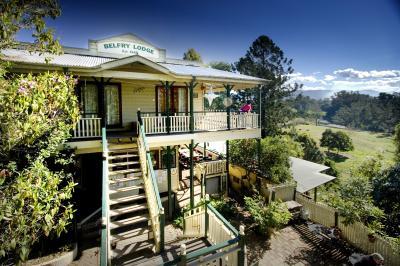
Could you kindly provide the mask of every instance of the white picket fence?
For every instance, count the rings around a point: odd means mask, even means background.
[[[369,231],[366,226],[358,222],[346,226],[343,222],[344,218],[338,215],[337,227],[341,230],[342,236],[347,241],[364,252],[369,254],[376,252],[381,254],[385,260],[385,265],[400,265],[400,250],[393,247],[389,242],[389,241],[380,236],[375,236],[375,241],[370,241],[368,237]],[[335,214],[337,210],[321,203],[317,203],[303,195],[299,193],[296,193],[296,201],[303,205],[304,209],[309,213],[309,219],[317,223],[319,223],[329,227],[335,226]]]
[[[73,132],[73,138],[86,138],[97,137],[101,137],[101,118],[80,118],[76,125],[76,126]]]

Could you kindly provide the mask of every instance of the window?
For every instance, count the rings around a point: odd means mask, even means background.
[[[115,126],[119,125],[121,121],[120,120],[121,115],[120,114],[120,88],[116,85],[105,85],[104,90],[105,111],[106,115],[106,125],[109,126]]]
[[[176,113],[187,113],[188,111],[188,91],[187,87],[177,86],[175,86],[170,89],[169,101],[170,105],[170,112],[171,114]],[[157,112],[164,113],[166,112],[166,91],[163,86],[158,86],[156,87],[157,95],[157,102],[158,100],[157,108]]]
[[[82,116],[85,117],[97,117],[99,113],[98,98],[98,93],[97,86],[94,84],[84,84],[82,88],[81,89],[81,106]]]

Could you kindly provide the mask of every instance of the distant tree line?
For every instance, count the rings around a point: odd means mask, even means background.
[[[391,94],[385,93],[380,93],[378,97],[361,94],[357,92],[340,91],[333,96],[330,100],[316,100],[307,96],[299,95],[293,98],[287,100],[291,107],[296,110],[297,116],[305,118],[315,118],[322,117],[330,122],[352,128],[371,131],[382,132],[393,132],[396,124],[400,123],[400,93],[395,93]]]

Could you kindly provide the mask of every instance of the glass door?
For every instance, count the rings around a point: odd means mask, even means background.
[[[173,87],[170,89],[169,100],[169,109],[171,116],[175,113],[187,113],[188,111],[188,91],[187,87]],[[159,86],[158,88],[157,86],[157,99],[158,103],[157,107],[157,111],[163,114],[166,112],[166,91],[163,87]]]
[[[113,85],[109,84],[111,85],[105,85],[104,88],[104,102],[105,106],[104,106],[106,125],[108,127],[116,127],[121,126],[121,108],[120,87],[117,85]]]

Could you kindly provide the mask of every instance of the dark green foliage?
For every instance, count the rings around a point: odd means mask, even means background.
[[[299,117],[307,119],[312,119],[316,122],[317,120],[322,118],[325,114],[326,113],[321,110],[321,105],[323,105],[324,100],[317,100],[313,99],[308,96],[304,96],[300,94],[293,98],[289,98],[286,100],[290,107],[292,107],[295,111],[296,109],[296,117]]]
[[[250,47],[245,56],[241,58],[235,64],[236,70],[243,74],[254,76],[268,80],[267,84],[261,86],[261,96],[262,102],[261,115],[262,137],[275,135],[281,132],[283,125],[288,122],[292,115],[291,111],[284,99],[292,94],[301,86],[297,84],[291,84],[287,82],[290,80],[289,74],[293,73],[292,60],[287,58],[282,51],[268,36],[262,35],[255,40]],[[255,105],[259,106],[258,99],[254,99]],[[256,92],[254,95],[258,95]]]
[[[305,133],[301,134],[296,133],[293,137],[295,141],[299,142],[301,145],[303,149],[304,155],[303,154],[303,159],[317,163],[322,163],[326,160],[325,159],[324,153],[320,150],[315,140]]]
[[[210,201],[211,206],[213,206],[223,217],[228,219],[234,217],[234,216],[236,212],[236,205],[235,207],[236,202],[233,199],[224,197],[223,196],[221,197],[215,198],[211,198]]]
[[[400,164],[389,168],[383,171],[373,179],[372,183],[373,185],[373,190],[372,194],[376,205],[386,212],[387,217],[385,222],[384,220],[385,230],[389,236],[394,237],[400,237]]]
[[[395,149],[396,147],[395,154],[395,160],[398,162],[400,162],[400,123],[396,126],[395,130],[394,139]]]
[[[338,171],[334,161],[327,158],[326,157],[323,163],[325,165],[331,168],[330,169],[323,171],[327,174],[332,176],[339,177],[339,171]]]
[[[339,210],[341,216],[345,217],[344,224],[350,224],[358,221],[367,225],[373,223],[379,222],[384,216],[384,214],[382,210],[375,206],[371,196],[372,188],[371,183],[364,177],[356,176],[358,177],[352,177],[342,181],[336,192],[332,191],[326,195],[323,196],[323,200],[329,205]]]
[[[185,60],[192,61],[196,61],[201,63],[202,61],[202,59],[200,55],[195,49],[191,48],[187,50],[188,51],[184,53],[183,58]]]
[[[212,68],[225,71],[232,72],[233,70],[233,66],[229,63],[221,61],[213,61],[215,62],[210,62],[209,64]]]
[[[257,167],[257,141],[254,139],[238,139],[240,140],[235,140],[230,142],[230,147],[229,145],[230,151],[230,161],[234,164],[243,167],[247,169],[253,169]]]
[[[325,118],[330,121],[349,127],[354,128],[372,131],[385,132],[393,132],[396,124],[400,122],[400,94],[396,93],[392,94],[382,93],[377,97],[360,94],[356,92],[351,92],[341,91],[332,98],[330,105],[322,107],[326,114]]]
[[[257,227],[257,231],[262,234],[268,235],[273,229],[278,229],[287,224],[290,220],[292,216],[287,207],[286,204],[279,201],[273,201],[268,204],[263,197],[259,195],[255,195],[254,197],[244,197],[246,209],[250,212],[252,218]]]
[[[329,151],[330,150],[345,151],[350,151],[354,149],[351,138],[344,132],[343,131],[339,131],[335,132],[329,129],[328,129],[323,132],[322,137],[320,141],[320,145],[323,147],[327,147]]]
[[[43,52],[49,52],[53,54],[61,52],[61,47],[58,41],[53,36],[53,31],[46,27],[45,20],[50,18],[54,19],[61,14],[57,0],[32,0],[28,1],[14,0],[2,0],[0,3],[0,50],[14,47],[18,45],[18,43],[15,38],[17,34],[20,30],[26,30],[32,32],[32,36],[35,41],[33,44],[27,44],[28,50]]]

